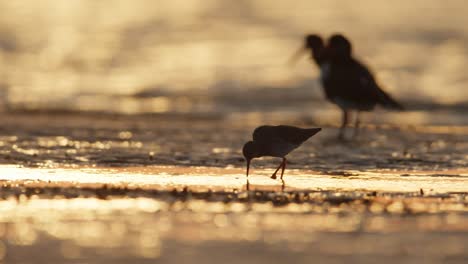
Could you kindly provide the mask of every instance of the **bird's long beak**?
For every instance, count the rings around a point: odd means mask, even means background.
[[[247,164],[246,177],[250,176],[249,175],[249,169],[251,160],[247,160]]]
[[[307,51],[307,48],[305,46],[301,46],[291,57],[288,61],[288,65],[293,66],[295,65],[300,58],[304,56]]]

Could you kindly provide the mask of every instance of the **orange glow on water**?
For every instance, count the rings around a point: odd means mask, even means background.
[[[48,182],[54,184],[85,186],[98,186],[103,184],[119,186],[127,186],[133,188],[152,188],[156,187],[166,189],[189,187],[193,190],[220,190],[245,189],[246,180],[244,169],[197,167],[158,166],[142,167],[108,168],[25,168],[4,165],[0,166],[1,180],[14,182],[25,181],[25,184],[32,183],[46,186]],[[468,178],[468,171],[462,169],[442,172],[406,171],[377,171],[373,172],[349,171],[350,176],[342,176],[326,175],[312,171],[292,169],[287,171],[285,178],[286,189],[295,190],[359,190],[397,192],[416,192],[421,189],[430,190],[435,193],[454,192],[463,192],[467,190]],[[271,188],[275,189],[281,187],[281,182],[270,179],[271,170],[254,170],[253,175],[248,178],[251,188],[267,189]]]

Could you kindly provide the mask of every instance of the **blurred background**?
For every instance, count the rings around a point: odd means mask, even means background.
[[[468,5],[466,0],[296,0],[292,1],[244,0],[0,0],[0,263],[189,263],[196,259],[203,263],[317,263],[467,263],[468,255],[468,93]],[[318,80],[319,71],[307,56],[293,66],[287,63],[309,32],[327,37],[338,31],[352,39],[356,56],[370,66],[385,90],[409,109],[404,112],[376,111],[363,117],[364,131],[358,140],[345,142],[335,140],[341,112],[325,99]],[[268,177],[278,164],[276,158],[256,160],[247,186],[241,148],[258,124],[281,124],[319,126],[324,130],[292,154],[283,184]]]
[[[468,109],[466,62],[468,46],[468,22],[466,2],[461,0],[372,1],[368,0],[297,0],[293,2],[260,0],[221,1],[211,0],[104,0],[42,1],[30,0],[12,1],[0,0],[0,86],[3,109],[16,110],[52,110],[114,112],[127,114],[146,113],[229,113],[243,111],[281,110],[304,111],[304,107],[336,110],[334,106],[324,101],[322,91],[317,81],[318,70],[306,57],[293,67],[287,64],[287,60],[302,43],[305,33],[313,32],[328,36],[339,31],[348,35],[354,43],[356,55],[370,65],[383,85],[392,95],[415,111],[440,110],[451,112],[450,118],[440,117],[440,122],[466,123],[464,115],[456,116]],[[423,117],[420,112],[406,115],[413,118],[408,122],[426,123],[429,117]]]

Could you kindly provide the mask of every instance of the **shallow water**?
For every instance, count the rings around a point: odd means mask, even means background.
[[[242,167],[244,163],[241,153],[241,146],[251,138],[252,131],[259,124],[286,124],[307,127],[324,127],[322,131],[290,155],[288,169],[308,169],[321,172],[343,170],[425,170],[447,170],[468,167],[467,144],[468,127],[463,125],[454,126],[438,125],[410,125],[392,126],[365,123],[359,138],[344,143],[336,140],[337,129],[332,125],[304,117],[298,116],[294,119],[287,115],[239,115],[227,117],[220,117],[165,115],[143,115],[131,116],[96,114],[26,114],[17,113],[1,115],[3,125],[0,139],[1,163],[39,167],[58,166],[121,166],[175,165],[186,166]],[[277,160],[267,158],[255,160],[252,168],[276,167]]]
[[[343,143],[335,141],[337,127],[306,118],[291,119],[288,115],[247,115],[219,116],[137,115],[131,116],[96,114],[34,113],[11,113],[1,115],[0,156],[4,165],[0,165],[0,258],[7,263],[42,263],[60,262],[81,263],[179,263],[194,260],[210,263],[277,263],[288,260],[298,263],[322,262],[387,263],[464,263],[467,257],[468,186],[466,126],[428,125],[397,126],[365,124],[359,139]],[[258,122],[325,127],[322,131],[290,155],[284,181],[268,178],[280,160],[269,158],[254,160],[249,181],[245,178],[245,163],[240,152],[242,144],[251,137],[251,130]]]
[[[361,263],[379,260],[385,263],[399,262],[406,263],[423,261],[427,263],[462,263],[466,260],[467,218],[466,200],[452,197],[441,203],[437,198],[390,198],[383,195],[373,199],[370,206],[362,205],[362,199],[320,204],[316,195],[310,195],[310,203],[290,203],[284,206],[276,206],[271,202],[243,202],[207,201],[195,198],[175,199],[174,195],[164,198],[134,198],[114,196],[104,200],[94,198],[42,199],[40,194],[27,199],[20,197],[19,201],[11,199],[1,202],[0,228],[3,232],[1,242],[2,256],[6,262],[28,263],[34,257],[34,263],[64,262],[123,263],[130,261],[140,263],[158,261],[166,263],[178,263],[192,259],[209,263],[225,262],[234,263],[241,261],[249,263],[279,263],[279,255],[299,263],[308,263],[311,259],[338,263],[350,258],[352,262]],[[423,208],[432,208],[428,212]]]
[[[421,172],[408,175],[401,172],[388,173],[357,173],[353,175],[319,175],[309,171],[294,170],[285,177],[285,188],[281,188],[281,181],[270,180],[266,171],[250,179],[250,186],[248,190],[240,169],[231,168],[155,166],[134,168],[23,168],[15,166],[1,166],[0,171],[3,179],[0,206],[0,256],[5,262],[38,263],[63,262],[124,263],[128,262],[141,263],[156,261],[167,263],[178,263],[195,259],[209,263],[225,262],[230,263],[279,263],[278,257],[282,255],[298,263],[306,263],[315,260],[340,263],[345,260],[358,263],[380,261],[385,262],[463,263],[467,256],[468,209],[467,192],[468,174],[467,170],[447,171],[443,175]]]

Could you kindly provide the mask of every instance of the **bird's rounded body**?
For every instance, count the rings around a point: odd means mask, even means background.
[[[331,65],[329,62],[325,62],[320,65],[319,64],[320,72],[320,81],[323,87],[325,82],[329,81],[330,76],[331,72]]]
[[[283,157],[290,153],[290,152],[298,147],[309,138],[319,132],[321,129],[318,128],[306,129],[290,126],[281,125],[277,126],[268,126],[264,125],[256,128],[253,133],[253,140],[260,146],[263,156]]]
[[[343,116],[342,124],[340,129],[339,138],[344,139],[344,131],[348,121],[348,115],[350,111],[357,111],[354,136],[357,134],[359,123],[359,111],[371,111],[378,105],[392,109],[403,110],[402,106],[382,89],[369,69],[363,64],[353,57],[352,52],[352,46],[349,40],[342,35],[337,34],[330,37],[326,45],[319,35],[312,34],[305,37],[304,46],[294,55],[293,59],[296,59],[303,50],[310,50],[312,60],[317,64],[320,69],[320,79],[325,95],[328,100],[336,105],[342,110]]]
[[[295,144],[287,142],[280,140],[276,141],[272,143],[262,142],[258,142],[259,149],[262,156],[266,156],[282,158],[289,154],[292,151],[300,146],[300,144]]]
[[[299,147],[301,144],[321,130],[321,128],[314,128],[306,129],[290,126],[281,125],[277,126],[269,126],[265,125],[256,128],[253,133],[253,140],[246,143],[243,148],[243,154],[247,161],[247,176],[250,162],[253,158],[267,156],[283,158],[283,162],[278,169],[282,166],[284,171],[286,160],[285,156],[295,149]],[[276,170],[274,174],[276,174]]]
[[[326,97],[341,108],[347,110],[370,111],[374,109],[377,104],[390,108],[399,108],[400,106],[383,91],[367,67],[351,57],[324,63],[321,67],[322,76],[321,81]]]

